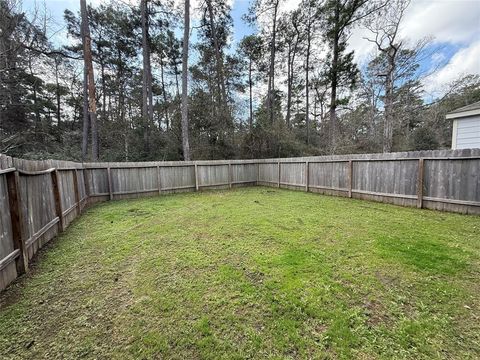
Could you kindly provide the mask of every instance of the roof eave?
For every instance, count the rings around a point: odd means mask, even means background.
[[[450,113],[446,115],[446,119],[454,119],[468,117],[479,115],[480,115],[480,109],[475,109],[473,110],[465,111],[454,113]]]

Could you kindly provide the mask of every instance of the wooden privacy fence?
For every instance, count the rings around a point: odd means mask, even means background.
[[[80,163],[50,160],[44,161],[29,161],[0,155],[0,291],[17,277],[28,270],[28,265],[34,255],[43,245],[62,231],[81,213],[85,206],[94,202],[185,191],[197,191],[209,188],[228,188],[252,185],[261,185],[393,203],[399,205],[475,214],[480,214],[480,150],[431,151],[385,154],[370,154],[277,159],[217,161],[119,163]]]

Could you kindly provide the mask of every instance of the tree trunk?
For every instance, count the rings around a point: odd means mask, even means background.
[[[125,161],[128,161],[129,159],[129,125],[128,121],[125,121],[125,126],[124,143],[124,147]],[[130,119],[132,118],[132,112],[131,105],[129,102],[128,110],[128,114]],[[126,108],[124,112],[124,116],[126,112]]]
[[[33,109],[35,116],[35,128],[34,126],[35,133],[37,140],[42,141],[43,141],[43,134],[41,121],[38,102],[37,95],[37,78],[34,77],[34,74],[32,66],[32,61],[30,57],[28,60],[28,67],[30,74],[30,75],[33,80],[32,88],[33,102]]]
[[[229,128],[231,127],[231,119],[229,115],[228,103],[225,80],[223,62],[222,56],[220,51],[220,47],[217,36],[217,31],[214,19],[214,14],[211,0],[206,0],[209,16],[210,26],[213,40],[214,44],[216,61],[217,75],[218,86],[220,91],[220,103],[221,111],[218,113],[221,114],[225,121],[225,125]]]
[[[85,69],[87,70],[88,90],[88,112],[92,136],[92,161],[98,161],[99,154],[98,143],[98,132],[96,112],[96,100],[95,89],[94,74],[91,49],[91,42],[87,11],[86,0],[80,0],[83,36],[82,38],[83,42],[84,57]]]
[[[182,102],[181,117],[182,137],[183,153],[183,157],[185,161],[190,161],[189,129],[188,110],[188,54],[189,42],[190,20],[190,0],[185,0],[184,29],[183,43],[182,66]]]
[[[90,111],[89,115],[90,117],[90,123],[92,135],[92,161],[98,161],[99,159],[99,143],[98,134],[97,117],[95,109],[94,111]],[[93,101],[95,102],[95,98]]]
[[[253,120],[253,98],[252,89],[253,85],[252,80],[252,60],[250,57],[249,64],[249,111],[249,129],[250,133],[252,132]]]
[[[292,68],[293,66],[291,58],[292,58],[292,51],[290,43],[288,46],[287,61],[287,99],[286,120],[286,124],[288,128],[290,128],[291,118],[291,108],[292,88],[292,81],[293,83],[292,74]]]
[[[87,67],[85,62],[84,66],[84,70],[83,93],[83,122],[82,145],[82,161],[87,160],[88,150],[89,124],[88,100],[88,72]]]
[[[296,56],[301,35],[297,25],[295,23],[294,25],[296,36],[295,42],[292,48],[290,43],[289,46],[287,64],[288,65],[287,74],[287,106],[286,123],[288,127],[291,127],[292,99],[293,85],[293,81],[295,70],[294,66],[295,62],[295,58]]]
[[[150,127],[153,123],[153,105],[152,82],[150,55],[150,47],[148,35],[148,17],[147,0],[141,0],[141,12],[142,40],[143,74],[142,79],[143,85],[142,90],[142,112],[144,123],[144,150],[147,155],[150,148],[150,135],[149,137]]]
[[[309,91],[309,62],[310,58],[311,38],[310,32],[311,28],[310,23],[310,18],[307,30],[307,38],[306,61],[305,78],[306,84],[306,109],[305,113],[306,125],[307,145],[311,144],[310,143],[310,114]]]
[[[153,78],[151,70],[150,61],[150,52],[148,57],[149,61],[149,69],[147,75],[147,85],[149,97],[148,95],[149,106],[148,104],[149,110],[149,126],[153,126],[154,124],[154,120],[153,122],[154,116],[153,93]]]
[[[392,151],[393,143],[393,106],[394,86],[394,82],[395,60],[396,52],[394,48],[391,48],[386,55],[388,60],[388,70],[385,79],[385,110],[384,131],[383,152],[387,153]]]
[[[55,71],[56,91],[56,102],[57,106],[56,111],[57,124],[57,128],[60,129],[61,123],[61,100],[60,89],[58,71],[59,60],[56,56],[55,61]]]
[[[160,55],[160,60],[161,78],[161,82],[163,98],[163,106],[165,119],[166,129],[168,132],[169,128],[169,124],[168,105],[167,94],[165,85],[164,74],[164,68],[163,57],[161,53]]]
[[[339,50],[339,42],[340,38],[339,29],[339,6],[337,1],[335,8],[335,27],[334,31],[335,31],[333,42],[332,70],[331,87],[330,107],[329,111],[330,119],[330,124],[331,152],[335,154],[336,142],[336,112],[337,100],[338,72]]]
[[[105,65],[103,59],[102,59],[100,64],[101,68],[101,74],[102,80],[101,78],[102,94],[102,116],[101,118],[104,125],[107,119],[106,104],[107,103],[106,96],[106,90],[105,71]]]
[[[179,83],[178,77],[179,73],[177,66],[177,65],[176,61],[174,67],[175,74],[176,90],[176,97],[178,98],[180,96]]]
[[[270,122],[273,124],[274,116],[274,88],[275,90],[274,83],[274,72],[276,44],[276,34],[277,16],[279,1],[277,0],[274,5],[273,27],[272,32],[272,37],[270,49],[270,55],[269,74],[267,96]]]

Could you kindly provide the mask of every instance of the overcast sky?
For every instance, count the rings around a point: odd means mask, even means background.
[[[425,37],[433,37],[432,47],[435,51],[430,58],[425,60],[423,67],[428,68],[441,67],[425,83],[425,90],[432,95],[439,94],[446,85],[463,74],[480,74],[480,0],[412,0],[403,22],[400,34],[404,38],[414,42]],[[45,5],[53,21],[52,27],[59,31],[55,41],[66,42],[65,31],[63,24],[63,12],[65,8],[75,11],[79,10],[79,0],[45,0]],[[368,60],[374,50],[373,46],[364,38],[369,35],[366,29],[358,27],[353,32],[350,38],[350,47],[355,51],[356,59],[360,66]],[[231,0],[232,6],[232,15],[234,22],[234,43],[247,34],[252,33],[252,29],[242,21],[241,17],[248,9],[250,0]],[[28,11],[37,6],[43,7],[43,1],[24,0],[24,8]],[[281,0],[283,11],[294,8],[300,0]],[[102,2],[102,0],[86,1],[91,4],[96,5]],[[200,0],[192,0],[193,9]],[[125,0],[131,3],[139,2],[135,0]]]

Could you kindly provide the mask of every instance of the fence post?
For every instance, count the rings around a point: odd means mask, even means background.
[[[64,230],[64,223],[62,205],[61,203],[60,184],[59,174],[57,169],[54,169],[51,173],[53,192],[55,206],[56,214],[59,219],[59,228],[60,232]]]
[[[109,166],[107,168],[107,174],[108,186],[109,196],[109,200],[112,200],[113,198],[112,183],[111,174],[111,170]]]
[[[78,182],[78,171],[79,170],[75,169],[73,171],[73,183],[74,187],[75,201],[77,205],[77,215],[81,213],[81,207],[79,191]]]
[[[278,163],[278,182],[277,187],[280,188],[281,174],[281,164],[279,160]]]
[[[348,197],[351,198],[352,196],[353,178],[353,160],[349,160],[348,165],[349,182],[348,187]]]
[[[160,196],[161,194],[161,180],[160,171],[160,167],[161,166],[157,165],[157,176],[158,192]]]
[[[309,190],[309,161],[306,161],[305,164],[305,189],[307,193]]]
[[[12,236],[14,248],[15,250],[19,249],[20,255],[15,259],[17,274],[20,275],[24,273],[28,270],[28,256],[25,244],[25,232],[23,228],[24,221],[23,220],[23,215],[21,207],[21,197],[19,189],[19,173],[15,171],[6,174],[7,185],[12,231]]]
[[[199,191],[198,174],[197,163],[194,164],[195,181],[195,185],[196,191]]]
[[[233,177],[232,170],[232,166],[231,162],[229,162],[228,167],[228,172],[229,186],[230,190],[232,187]]]
[[[256,184],[258,187],[259,179],[260,179],[259,174],[259,167],[260,163],[257,162],[256,165]]]
[[[424,173],[424,159],[420,157],[418,164],[418,168],[417,189],[417,208],[421,208],[423,207],[423,203]]]

